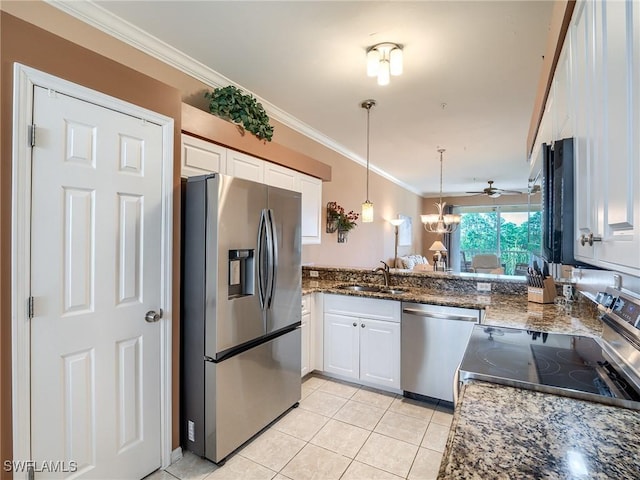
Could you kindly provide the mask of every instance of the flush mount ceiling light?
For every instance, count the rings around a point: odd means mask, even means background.
[[[362,205],[362,223],[368,223],[373,222],[373,203],[370,202],[368,197],[369,191],[369,158],[370,144],[369,140],[370,134],[370,111],[372,107],[376,105],[376,101],[372,99],[368,99],[361,102],[361,107],[367,109],[367,120],[366,143],[367,148],[366,153],[366,200]]]
[[[386,42],[377,44],[367,48],[367,75],[371,77],[377,76],[378,85],[384,86],[389,84],[390,79],[390,75],[397,76],[403,74],[403,55],[402,46],[398,44]]]
[[[421,221],[423,224],[426,231],[441,234],[454,232],[460,223],[461,219],[461,215],[451,214],[444,214],[444,208],[447,202],[442,202],[442,181],[443,177],[442,173],[443,155],[446,149],[439,148],[438,151],[440,154],[440,202],[435,204],[438,210],[438,214],[431,214],[421,215]]]

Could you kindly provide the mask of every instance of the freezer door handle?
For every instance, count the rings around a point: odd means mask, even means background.
[[[273,210],[268,208],[267,213],[269,238],[271,239],[270,246],[269,274],[270,282],[268,289],[268,293],[267,308],[271,308],[272,303],[275,293],[277,277],[278,261],[278,242]]]
[[[267,220],[266,215],[266,210],[262,209],[260,217],[260,221],[258,231],[257,259],[258,291],[258,296],[261,310],[265,310],[266,306],[267,276],[267,272],[265,268],[265,261],[268,261],[268,254],[265,250],[265,243],[268,242],[268,231],[266,225]]]

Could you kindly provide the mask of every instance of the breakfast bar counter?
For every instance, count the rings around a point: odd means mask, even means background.
[[[303,294],[317,292],[375,298],[381,298],[406,302],[459,307],[485,310],[483,324],[544,332],[551,332],[596,337],[601,336],[602,326],[595,303],[580,294],[576,301],[567,305],[543,304],[528,302],[526,292],[480,294],[471,292],[447,290],[443,291],[431,288],[400,286],[405,291],[399,295],[380,292],[362,292],[347,290],[340,288],[349,282],[326,280],[314,280],[302,279]]]

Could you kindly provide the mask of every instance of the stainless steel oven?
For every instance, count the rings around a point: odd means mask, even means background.
[[[572,397],[640,410],[640,297],[630,292],[610,288],[598,295],[603,325],[603,336],[596,339],[589,337],[480,325],[475,326],[460,367],[459,376],[460,381],[475,379]]]

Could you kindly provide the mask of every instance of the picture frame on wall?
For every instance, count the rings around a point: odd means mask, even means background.
[[[398,218],[405,220],[399,227],[398,232],[398,246],[412,246],[412,218],[409,216],[398,214]]]

